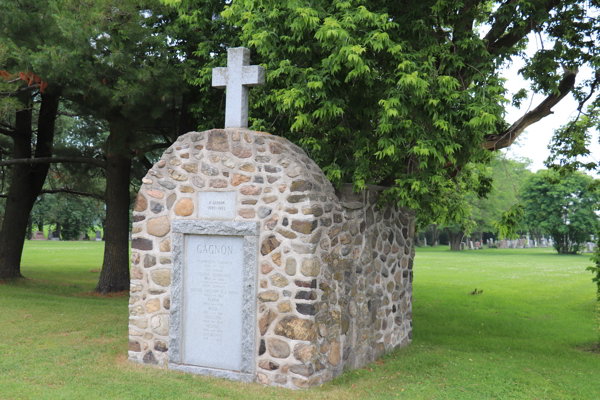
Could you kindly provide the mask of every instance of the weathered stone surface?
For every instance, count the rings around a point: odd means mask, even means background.
[[[156,257],[152,254],[146,254],[144,257],[144,267],[147,268],[154,267],[152,266],[156,265]]]
[[[278,251],[273,253],[271,257],[273,262],[278,266],[282,265],[281,264],[281,252]]]
[[[300,271],[304,276],[313,277],[315,277],[319,275],[320,271],[320,260],[317,258],[314,258],[310,259],[306,259],[302,261],[302,265]]]
[[[251,219],[255,217],[256,213],[254,209],[250,208],[239,209],[238,213],[241,217],[247,219]]]
[[[293,354],[296,359],[302,363],[306,363],[310,361],[316,355],[317,351],[316,346],[312,344],[299,343],[294,346]]]
[[[163,199],[164,197],[164,192],[160,190],[148,190],[147,192],[148,196],[159,199]]]
[[[263,369],[271,371],[276,370],[279,368],[279,364],[276,363],[268,360],[262,360],[259,362],[259,366],[262,370]]]
[[[260,251],[262,255],[266,255],[268,254],[275,249],[282,243],[280,242],[279,242],[275,236],[272,235],[265,238],[262,243]]]
[[[160,300],[158,299],[152,299],[147,302],[147,306],[146,307],[149,314],[157,311],[160,310]]]
[[[314,367],[311,365],[293,365],[295,366],[291,366],[289,370],[293,373],[301,375],[307,377],[312,376],[314,373]]]
[[[316,330],[315,323],[307,319],[302,319],[295,316],[286,316],[276,324],[275,330],[275,334],[286,337],[290,339],[312,341],[316,339]]]
[[[261,265],[261,272],[263,275],[267,275],[269,273],[273,270],[273,267],[267,262],[262,262]]]
[[[134,211],[141,212],[146,210],[148,206],[148,202],[146,198],[140,193],[138,193],[136,197],[136,203],[135,201]]]
[[[266,313],[260,318],[259,323],[259,327],[261,336],[265,335],[270,325],[277,317],[277,313],[271,310],[267,310],[269,311]]]
[[[147,228],[148,234],[153,236],[162,237],[169,233],[171,226],[168,216],[161,216],[163,217],[153,218],[149,219],[147,223]]]
[[[150,276],[151,274],[152,281],[158,285],[166,287],[170,285],[171,281],[171,270],[167,269],[157,269],[159,270],[155,270],[151,271]]]
[[[287,358],[290,354],[290,349],[287,343],[281,339],[275,338],[271,338],[267,340],[267,345],[269,353],[272,357],[277,358]]]
[[[164,209],[164,205],[161,203],[153,201],[151,201],[150,206],[151,211],[156,214],[157,214],[161,213]]]
[[[142,238],[134,238],[131,245],[132,249],[145,250],[152,250],[153,246],[152,241],[148,239]]]
[[[294,239],[298,236],[296,234],[290,231],[280,228],[275,231],[286,238],[290,239]]]
[[[251,177],[245,175],[234,173],[232,176],[232,186],[237,186],[243,183],[248,182],[251,180]]]
[[[272,142],[269,145],[269,149],[272,154],[281,154],[285,152],[285,147],[278,143]]]
[[[140,280],[138,279],[143,279],[143,273],[141,269],[137,267],[132,267],[131,270],[131,279],[135,279]]]
[[[154,350],[161,352],[165,352],[168,351],[168,345],[165,341],[157,340],[154,343]]]
[[[299,314],[306,315],[316,315],[317,311],[317,310],[313,304],[305,303],[297,303],[296,305],[296,309]]]
[[[259,207],[258,214],[259,218],[263,219],[270,215],[272,211],[272,209],[267,207]]]
[[[244,195],[258,195],[262,192],[262,188],[261,187],[248,185],[249,186],[245,186],[240,189],[240,193]]]
[[[291,229],[297,232],[306,234],[310,234],[313,230],[317,228],[318,221],[314,220],[305,221],[303,220],[293,220],[291,225]]]
[[[177,181],[186,181],[188,180],[188,176],[185,174],[184,174],[172,169],[169,169],[169,176],[173,179]]]
[[[186,163],[182,165],[182,168],[189,173],[191,173],[196,174],[198,170],[198,165],[195,163]]]
[[[242,159],[252,157],[252,149],[248,148],[244,148],[240,146],[234,146],[232,150],[232,154],[237,157]]]
[[[311,190],[313,186],[311,182],[303,180],[297,180],[293,182],[292,183],[291,188],[291,192],[300,192],[307,191]]]
[[[249,163],[247,163],[240,166],[240,170],[246,172],[255,172],[256,170],[255,166]]]
[[[171,240],[168,238],[160,242],[159,247],[160,252],[170,252],[171,250]]]
[[[178,201],[175,207],[175,214],[179,216],[187,216],[192,215],[192,214],[194,210],[194,204],[192,199],[188,198],[183,198]]]
[[[128,343],[128,351],[140,352],[141,350],[141,346],[139,342],[137,341],[131,341],[131,339]]]
[[[200,172],[208,176],[215,176],[219,175],[219,170],[216,168],[206,163],[202,163]]]
[[[280,303],[279,302],[278,308],[279,312],[284,313],[291,312],[292,310],[292,305],[290,301],[284,301]]]
[[[274,274],[271,278],[271,282],[273,286],[280,287],[284,287],[288,285],[289,283],[288,279],[286,278],[281,274]]]
[[[164,314],[159,314],[161,315],[156,315],[152,317],[151,318],[151,325],[152,329],[155,333],[159,335],[166,336],[168,335],[168,315]]]
[[[273,290],[268,290],[270,291],[266,291],[259,294],[259,299],[264,302],[273,302],[278,300],[279,298],[279,294],[278,292]]]
[[[145,354],[143,358],[143,362],[146,364],[155,365],[159,363],[154,355],[150,350],[149,352]]]
[[[225,152],[229,151],[228,134],[224,131],[211,131],[208,135],[208,141],[206,147],[207,150],[221,152]]]
[[[335,340],[334,340],[332,341],[331,342],[331,349],[328,358],[329,363],[335,366],[339,365],[341,361],[341,346],[339,341]]]
[[[211,179],[210,182],[209,186],[212,188],[224,188],[228,187],[228,183],[226,180],[222,179]]]
[[[296,274],[296,268],[297,264],[295,259],[291,258],[287,258],[286,262],[285,271],[289,276],[292,276]]]

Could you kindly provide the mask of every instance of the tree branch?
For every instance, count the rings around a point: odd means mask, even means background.
[[[43,194],[64,193],[66,193],[80,196],[96,198],[100,200],[104,200],[105,198],[104,194],[100,194],[83,192],[73,190],[67,187],[62,187],[64,188],[54,189],[43,190],[39,193]]]
[[[15,133],[16,132],[6,129],[0,128],[0,134],[2,134],[10,137],[14,137]]]
[[[162,143],[157,143],[141,148],[140,148],[133,150],[133,155],[142,155],[145,153],[153,150],[162,149],[169,147],[173,143],[171,142],[164,142]]]
[[[505,132],[499,135],[484,135],[485,141],[483,147],[488,150],[496,150],[505,148],[511,145],[528,126],[544,118],[552,113],[551,109],[557,104],[572,90],[575,85],[575,81],[577,72],[568,71],[563,77],[558,87],[559,95],[553,94],[549,96],[540,104],[534,109],[524,115],[518,120]]]
[[[496,19],[490,30],[484,38],[487,43],[488,51],[492,54],[496,54],[500,49],[512,47],[531,32],[538,24],[533,14],[523,24],[515,27],[506,33],[508,26],[515,21],[510,18],[496,18]],[[544,6],[547,15],[555,7],[561,4],[561,0],[548,0]],[[510,4],[516,2],[513,0],[509,0],[498,9],[495,15],[500,16],[506,7],[514,7]]]
[[[0,161],[0,166],[22,164],[37,164],[60,163],[81,163],[95,165],[106,169],[106,162],[102,160],[84,157],[41,157],[39,158],[30,158],[14,159],[10,160]]]

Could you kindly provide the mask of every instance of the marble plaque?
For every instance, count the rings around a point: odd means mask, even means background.
[[[198,213],[198,218],[213,219],[234,219],[236,215],[236,192],[199,192]]]
[[[169,369],[228,378],[250,382],[255,379],[254,370],[256,311],[256,292],[259,222],[241,221],[174,220],[172,224],[173,255],[172,296],[169,327]]]
[[[186,259],[184,275],[184,295],[185,301],[183,311],[183,363],[193,365],[237,371],[241,370],[242,316],[243,270],[244,262],[244,237],[228,236],[186,235]]]

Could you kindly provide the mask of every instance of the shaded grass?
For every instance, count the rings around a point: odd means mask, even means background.
[[[589,263],[587,256],[557,256],[551,249],[493,250],[450,252],[442,248],[417,250],[414,270],[413,344],[385,357],[369,367],[349,372],[319,388],[295,392],[252,384],[242,384],[135,365],[127,362],[127,296],[106,297],[89,295],[97,283],[98,273],[89,271],[100,268],[103,242],[26,242],[22,272],[28,279],[0,284],[0,399],[206,399],[376,399],[595,399],[599,397],[600,354],[582,350],[593,347],[598,338],[594,323],[595,287],[584,269]],[[468,295],[476,288],[484,292],[479,295]]]

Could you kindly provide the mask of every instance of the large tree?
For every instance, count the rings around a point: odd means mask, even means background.
[[[235,26],[241,27],[243,43],[253,49],[253,60],[267,67],[267,85],[254,91],[253,127],[286,136],[304,146],[335,183],[353,181],[357,190],[370,182],[390,186],[387,194],[399,204],[416,209],[433,219],[463,214],[461,194],[466,190],[481,191],[488,185],[473,184],[474,168],[468,168],[469,163],[484,163],[488,161],[487,151],[509,146],[526,127],[551,113],[551,109],[575,87],[578,68],[584,65],[595,67],[598,63],[597,43],[600,21],[587,15],[596,2],[547,0],[467,1],[426,0],[422,1],[367,1],[239,0],[231,3],[222,15]],[[521,73],[531,81],[533,91],[547,95],[542,103],[511,125],[503,118],[508,95],[498,72],[516,56],[526,57],[526,64]],[[531,34],[541,35],[546,44],[529,59],[522,53]],[[581,82],[575,93],[582,102],[593,86],[592,82]],[[514,100],[521,100],[522,92]]]
[[[562,254],[577,253],[580,249],[600,227],[600,221],[595,212],[600,200],[600,193],[589,189],[593,186],[593,178],[581,172],[575,171],[563,176],[561,176],[553,171],[541,170],[529,178],[522,190],[522,197],[525,207],[525,221],[530,225],[539,227],[552,236],[556,250]]]

